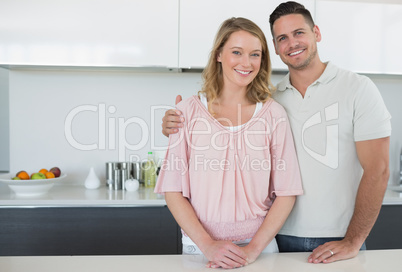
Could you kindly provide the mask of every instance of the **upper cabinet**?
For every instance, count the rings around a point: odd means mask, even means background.
[[[83,0],[77,1],[31,0],[1,0],[0,5],[0,64],[83,66],[173,67],[178,67],[178,40],[179,0],[153,0],[149,1],[139,0]]]
[[[262,28],[267,38],[273,69],[278,70],[288,70],[275,53],[269,23],[269,17],[272,12],[283,0],[241,0],[148,0],[82,0],[78,1],[60,0],[0,0],[0,65],[88,66],[97,67],[186,68],[204,68],[207,62],[214,38],[222,22],[231,17],[244,17],[250,19]],[[361,0],[355,1],[337,0],[300,0],[311,12],[322,33],[322,41],[318,44],[320,56],[323,61],[331,60],[339,66],[356,72],[369,73],[402,74],[401,58],[397,55],[402,41],[398,33],[402,28],[402,4],[396,4],[396,0]]]
[[[275,0],[265,1],[257,0],[243,1],[237,0],[205,0],[201,1],[197,0],[180,0],[180,33],[179,68],[201,68],[205,67],[212,47],[214,38],[222,22],[231,17],[244,17],[253,21],[264,31],[268,42],[272,65],[274,69],[287,69],[280,59],[275,53],[272,40],[269,23],[269,17],[273,10],[284,0]],[[314,0],[298,1],[306,6],[314,17]]]
[[[350,2],[342,1],[327,1],[321,0],[316,2],[316,23],[320,28],[322,35],[322,40],[319,44],[319,48],[320,56],[323,61],[330,60],[339,66],[356,72],[369,73],[402,74],[402,59],[398,53],[401,49],[402,39],[400,33],[402,26],[402,4],[395,4],[389,3],[397,1],[362,1],[358,2],[354,1]]]

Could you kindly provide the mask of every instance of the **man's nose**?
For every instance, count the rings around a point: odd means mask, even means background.
[[[299,40],[296,38],[289,38],[289,44],[291,48],[294,48],[298,46],[299,44]]]

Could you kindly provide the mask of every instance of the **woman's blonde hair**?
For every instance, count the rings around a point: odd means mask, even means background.
[[[262,30],[253,22],[247,19],[239,17],[234,17],[224,21],[217,32],[207,65],[202,73],[203,81],[203,86],[201,92],[207,97],[208,103],[208,108],[210,109],[213,102],[220,94],[223,84],[223,73],[221,63],[217,61],[217,59],[227,41],[232,33],[243,30],[251,34],[259,39],[261,43],[262,49],[261,64],[259,72],[252,82],[247,87],[247,97],[249,101],[254,103],[259,102],[264,102],[270,98],[272,93],[275,89],[270,78],[272,69],[270,59],[266,38]]]

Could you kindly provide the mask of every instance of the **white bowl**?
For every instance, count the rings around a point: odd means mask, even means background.
[[[0,175],[0,182],[7,184],[10,189],[17,195],[22,196],[32,196],[41,195],[47,193],[54,185],[56,183],[68,175],[64,174],[57,178],[46,179],[26,180],[11,180],[16,175],[9,174],[4,175]]]

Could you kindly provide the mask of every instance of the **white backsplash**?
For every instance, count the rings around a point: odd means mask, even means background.
[[[174,105],[175,95],[180,93],[184,97],[188,97],[200,89],[200,73],[151,73],[88,71],[48,71],[14,70],[10,72],[10,171],[14,172],[24,169],[31,171],[58,166],[69,175],[68,181],[83,182],[91,166],[95,168],[96,174],[103,180],[105,176],[105,163],[109,161],[123,161],[137,158],[145,159],[151,147],[164,148],[169,141],[161,132],[162,117],[166,108]],[[152,133],[153,137],[148,137]]]
[[[9,74],[8,70],[4,69],[5,68],[0,68],[0,172],[9,170],[9,129],[8,131],[9,123],[9,103],[8,82]]]
[[[10,130],[10,172],[16,172],[23,169],[30,171],[37,171],[42,168],[60,167],[68,175],[67,182],[83,183],[88,173],[90,167],[94,166],[96,174],[103,181],[105,177],[105,163],[109,161],[128,160],[137,158],[144,159],[151,148],[162,149],[167,145],[168,140],[161,132],[161,120],[167,106],[174,106],[175,96],[179,93],[185,98],[197,93],[201,85],[201,73],[142,73],[126,71],[66,71],[44,70],[9,70]],[[373,81],[377,84],[392,115],[393,132],[390,150],[391,183],[396,183],[399,179],[399,156],[402,138],[402,76],[372,76]],[[283,76],[273,75],[273,82],[277,83]]]

